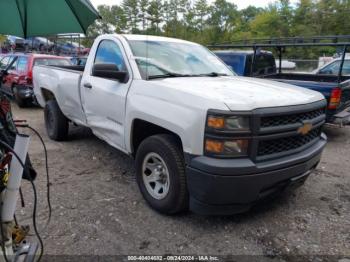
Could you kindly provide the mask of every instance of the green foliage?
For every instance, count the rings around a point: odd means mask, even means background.
[[[2,35],[0,35],[0,43],[2,43],[6,40],[6,36]]]
[[[300,0],[297,4],[291,5],[289,0],[280,0],[276,1],[265,8],[257,8],[253,6],[238,10],[236,5],[227,0],[216,0],[209,5],[207,0],[123,0],[121,5],[106,6],[102,5],[98,9],[103,19],[96,22],[88,29],[88,35],[93,37],[105,33],[131,33],[150,34],[181,38],[198,42],[203,44],[220,43],[227,42],[239,39],[300,36],[325,35],[350,34],[350,22],[348,18],[350,11],[350,0]],[[324,49],[325,55],[335,50]]]

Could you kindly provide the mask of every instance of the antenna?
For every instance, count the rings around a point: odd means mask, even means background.
[[[148,34],[148,30],[146,29],[146,79],[148,80],[149,75],[148,74],[148,50],[149,52],[148,47],[148,39],[149,41]],[[148,27],[148,21],[146,21],[146,27],[147,29]]]

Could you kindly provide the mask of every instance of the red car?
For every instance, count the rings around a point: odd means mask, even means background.
[[[24,107],[32,103],[35,99],[33,89],[32,69],[36,65],[68,66],[73,64],[71,62],[69,59],[63,57],[46,55],[34,54],[8,54],[1,58],[0,63],[0,70],[5,70],[10,64],[14,59],[16,59],[15,63],[11,66],[3,80],[1,88],[4,92],[14,97],[17,103],[20,107]]]

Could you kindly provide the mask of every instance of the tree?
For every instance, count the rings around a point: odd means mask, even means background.
[[[155,34],[159,34],[159,26],[163,21],[163,12],[164,12],[163,8],[164,8],[161,0],[152,0],[149,4],[148,11],[147,9],[148,17],[147,19],[150,21],[151,27],[151,32],[154,32]]]
[[[124,10],[119,6],[117,5],[113,5],[111,8],[112,15],[111,19],[113,20],[109,21],[114,25],[116,34],[117,33],[122,33],[126,32],[127,28],[127,18],[126,18]]]
[[[292,9],[290,4],[290,0],[280,0],[278,11],[280,19],[281,24],[280,25],[280,29],[281,35],[286,37],[292,35],[290,34],[291,24],[292,26],[293,9]]]
[[[278,30],[280,20],[279,18],[277,9],[271,9],[268,11],[266,11],[258,15],[250,24],[251,31],[253,36],[258,37],[274,37],[281,36],[280,32]]]
[[[254,20],[251,21],[250,26],[251,31],[253,36],[260,37],[286,37],[291,36],[291,30],[293,14],[292,8],[290,4],[289,0],[281,0],[269,5],[263,12],[256,16]]]
[[[128,28],[131,33],[136,33],[138,32],[139,14],[139,4],[138,0],[123,0],[122,5],[127,22]]]
[[[296,36],[302,36],[300,35],[308,36],[320,34],[319,22],[317,22],[316,6],[314,2],[311,0],[300,0],[294,12],[291,33]]]
[[[195,2],[194,11],[197,26],[200,32],[203,32],[203,29],[207,18],[209,13],[209,8],[206,0],[198,0]]]
[[[94,24],[89,27],[87,34],[90,37],[96,37],[101,34],[120,33],[125,33],[127,26],[127,21],[124,12],[122,8],[116,5],[110,6],[105,5],[101,5],[97,7],[100,15],[101,15],[102,19],[97,20]],[[90,45],[89,42],[84,44]]]
[[[350,10],[350,0],[299,0],[295,5],[291,5],[289,0],[276,0],[263,9],[252,6],[237,11],[237,6],[227,0],[216,0],[208,5],[208,0],[123,0],[122,5],[104,6],[97,7],[103,19],[92,24],[88,31],[88,36],[96,36],[100,34],[113,32],[122,33],[143,33],[170,36],[191,40],[204,44],[226,42],[239,39],[256,38],[323,35],[350,34],[350,21],[348,17]]]
[[[147,17],[148,13],[147,13],[149,5],[149,4],[148,0],[140,0],[139,4],[140,10],[139,10],[140,12],[139,17],[141,21],[142,29],[144,32],[146,29]]]
[[[0,52],[1,54],[3,44],[6,40],[7,39],[6,36],[2,35],[0,35]]]
[[[207,22],[211,29],[208,31],[210,42],[216,43],[226,41],[230,41],[234,37],[234,33],[237,28],[237,24],[239,16],[239,13],[235,4],[230,3],[225,0],[216,0],[210,8],[210,13]]]

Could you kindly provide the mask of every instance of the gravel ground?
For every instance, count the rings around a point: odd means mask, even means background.
[[[256,257],[245,257],[250,261],[254,258],[259,260],[307,261],[342,260],[349,262],[350,252],[350,128],[338,129],[326,129],[329,141],[318,169],[310,176],[305,185],[294,192],[285,193],[272,202],[262,204],[245,214],[227,217],[204,217],[190,213],[179,216],[171,217],[160,215],[149,208],[143,199],[136,184],[133,160],[108,145],[91,134],[87,129],[74,127],[69,141],[61,143],[49,141],[44,126],[42,109],[37,108],[21,109],[13,105],[15,119],[28,119],[29,124],[38,130],[45,140],[48,149],[52,188],[51,200],[53,209],[52,220],[46,231],[42,233],[45,244],[45,254],[52,255],[163,255],[167,254],[182,255],[256,255]],[[44,155],[39,140],[33,136],[30,149],[30,154],[33,163],[40,175],[36,182],[40,197],[38,218],[41,229],[47,216],[46,201],[46,182],[44,168]],[[30,224],[30,219],[33,199],[29,183],[24,183],[23,187],[26,200],[26,208],[19,210],[17,215],[21,223]]]

